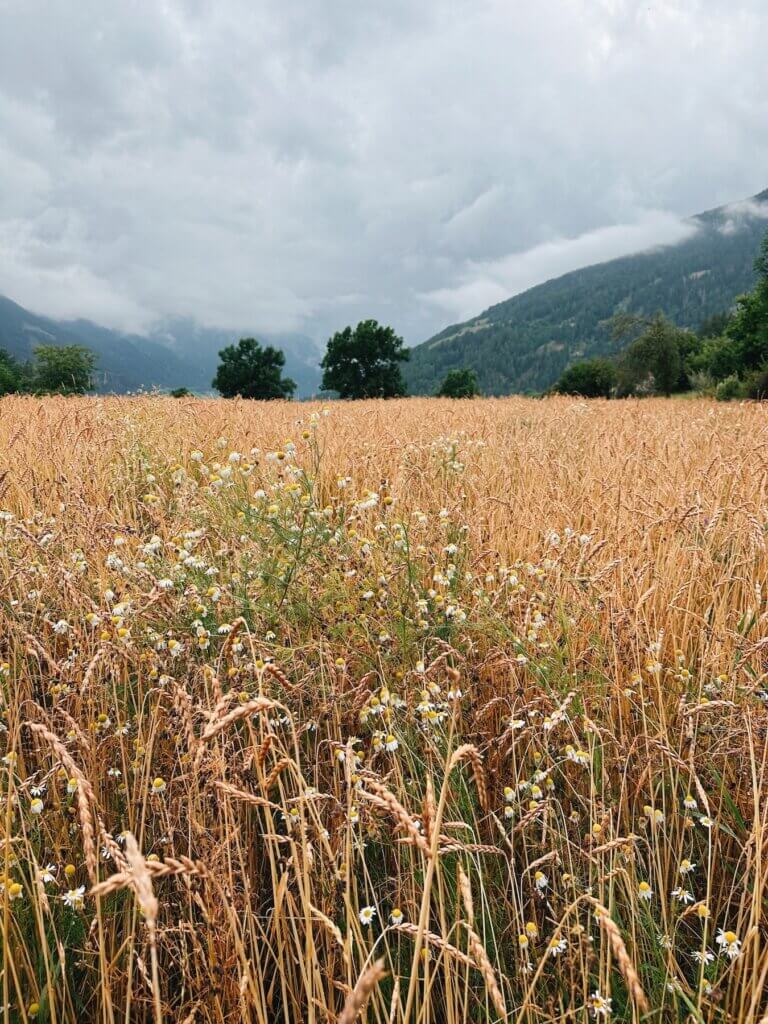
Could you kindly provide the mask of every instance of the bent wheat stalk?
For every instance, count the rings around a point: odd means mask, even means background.
[[[157,949],[157,921],[159,906],[153,890],[151,877],[145,860],[132,833],[128,832],[125,837],[126,857],[133,887],[147,927],[150,948],[152,988],[156,1024],[161,1024],[162,1020]]]
[[[364,970],[359,977],[352,991],[347,998],[342,1012],[338,1020],[338,1024],[353,1024],[366,1005],[374,989],[386,974],[384,967],[384,960],[380,959]]]

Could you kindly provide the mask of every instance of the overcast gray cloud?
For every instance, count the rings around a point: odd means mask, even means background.
[[[318,338],[364,315],[387,320],[415,344],[449,322],[565,270],[685,235],[680,217],[768,187],[768,6],[764,0],[226,0],[0,0],[0,292],[50,316],[86,316],[111,326],[140,330],[162,315],[192,315],[209,326],[302,331]]]

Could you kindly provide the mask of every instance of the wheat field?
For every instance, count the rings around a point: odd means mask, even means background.
[[[684,1021],[759,1023],[768,1017],[768,631],[767,627],[768,421],[764,407],[692,401],[438,400],[313,404],[145,398],[4,398],[0,404],[0,888],[3,1021],[90,1021],[432,1024],[475,1022]]]

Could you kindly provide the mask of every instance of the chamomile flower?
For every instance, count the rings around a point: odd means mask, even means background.
[[[155,777],[151,784],[151,793],[154,795],[160,795],[164,793],[167,787],[165,780],[161,777]]]
[[[56,880],[56,872],[57,868],[54,864],[50,863],[43,868],[38,868],[38,880],[44,884],[53,884]]]
[[[612,1008],[612,1002],[611,998],[602,996],[599,990],[595,990],[589,998],[588,1005],[591,1013],[594,1018],[602,1017],[606,1019],[610,1016]]]
[[[650,805],[645,805],[643,809],[645,816],[655,825],[662,825],[664,822],[664,814],[659,808],[655,809]]]
[[[645,901],[650,902],[653,896],[653,890],[647,881],[641,881],[638,886],[638,896]]]
[[[43,800],[39,798],[34,798],[30,803],[30,812],[35,815],[41,815],[44,808],[44,804]]]
[[[718,932],[716,942],[721,948],[722,953],[732,960],[736,959],[741,954],[741,941],[733,931],[726,931],[721,928]]]
[[[291,829],[299,824],[300,820],[300,813],[298,807],[293,807],[287,812],[282,815],[284,821],[287,827]]]
[[[534,875],[534,883],[537,890],[542,893],[547,889],[549,882],[547,877],[541,870],[537,870]]]
[[[690,891],[682,887],[677,887],[670,892],[672,897],[682,904],[686,905],[694,902],[694,897]]]
[[[375,908],[371,906],[365,906],[360,911],[358,916],[361,923],[365,926],[369,926],[372,922],[377,913]]]
[[[23,886],[17,882],[12,882],[8,884],[6,889],[9,901],[14,901],[23,898],[24,893]]]
[[[68,890],[61,898],[64,903],[73,910],[80,910],[84,906],[85,886],[82,885],[77,888]]]
[[[556,957],[562,953],[567,949],[567,940],[563,937],[558,938],[553,938],[549,943],[547,949],[548,954],[554,957]]]
[[[679,864],[678,870],[681,875],[685,876],[693,872],[696,867],[696,864],[691,862],[689,859],[685,858]]]
[[[705,949],[704,951],[700,950],[694,950],[691,955],[694,960],[700,964],[711,964],[715,958],[715,954],[709,949]]]
[[[390,922],[394,925],[398,925],[402,923],[404,919],[404,916],[402,911],[399,907],[395,907],[392,911],[390,915]]]

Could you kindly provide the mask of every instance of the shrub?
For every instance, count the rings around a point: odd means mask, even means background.
[[[768,365],[765,365],[755,373],[748,379],[746,387],[747,396],[752,399],[764,401],[768,400]]]
[[[739,399],[747,397],[747,385],[736,374],[732,374],[720,382],[715,389],[715,398],[719,401],[727,402],[735,399]]]
[[[480,391],[477,376],[474,370],[467,368],[462,368],[449,371],[443,381],[437,393],[437,397],[462,398],[469,398],[479,395]]]
[[[605,359],[595,358],[574,363],[563,373],[554,390],[562,394],[577,395],[588,398],[599,397],[609,397],[616,383],[617,376],[614,364]]]

